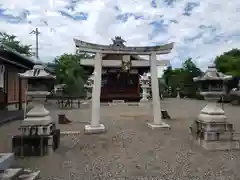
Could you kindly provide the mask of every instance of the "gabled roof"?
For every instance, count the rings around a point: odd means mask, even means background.
[[[4,44],[0,43],[0,59],[9,63],[25,69],[32,69],[32,68],[34,65],[35,64],[34,59],[33,59],[22,54],[13,49],[8,46]],[[13,57],[11,57],[7,56],[9,55]]]
[[[202,76],[196,77],[192,80],[197,81],[212,80],[228,80],[232,79],[232,76],[223,74],[223,73],[217,71],[216,67],[214,65],[210,65],[212,66],[209,66],[207,70]]]

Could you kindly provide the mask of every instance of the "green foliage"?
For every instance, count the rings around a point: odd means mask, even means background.
[[[17,37],[14,35],[10,35],[6,33],[2,32],[0,32],[0,43],[1,43],[8,46],[9,47],[15,50],[21,54],[28,56],[32,56],[35,54],[32,51],[31,45],[24,45],[20,43],[21,42],[16,39]]]
[[[172,87],[174,92],[177,87],[180,87],[181,91],[181,92],[185,97],[185,95],[189,97],[196,97],[201,98],[198,93],[196,85],[193,81],[193,77],[196,77],[201,75],[201,70],[193,63],[191,58],[188,59],[184,61],[182,68],[172,69],[172,67],[168,67],[164,72],[163,77],[167,85]],[[221,55],[216,57],[215,62],[215,63],[217,70],[223,73],[228,74],[234,76],[240,76],[240,50],[238,49],[233,49],[227,52],[226,52]]]
[[[172,88],[173,94],[175,94],[176,88],[180,88],[181,89],[181,93],[187,96],[195,96],[197,89],[197,88],[194,82],[193,81],[193,77],[196,77],[201,75],[201,70],[193,63],[191,58],[189,58],[182,64],[184,65],[180,68],[172,69],[172,67],[171,66],[167,68],[164,72],[163,77],[165,81],[167,86],[171,86]]]
[[[223,73],[235,76],[240,76],[240,50],[238,49],[233,49],[229,51],[224,53],[221,55],[216,57],[215,62],[215,63],[217,70]]]
[[[164,91],[167,87],[167,86],[163,78],[158,78],[159,84],[159,92],[161,93],[165,92]]]
[[[64,54],[55,59],[53,64],[50,64],[51,68],[53,68],[57,78],[57,83],[62,84],[66,84],[66,87],[65,92],[67,95],[76,96],[84,96],[85,94],[84,85],[88,77],[87,73],[84,70],[80,64],[80,60],[84,58],[88,58],[89,57],[85,54]]]

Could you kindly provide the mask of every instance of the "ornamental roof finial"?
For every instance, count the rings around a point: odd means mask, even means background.
[[[121,36],[115,36],[115,39],[112,39],[113,42],[112,46],[113,46],[117,47],[115,46],[120,47],[124,47],[125,46],[124,43],[127,42],[123,39],[122,38]]]

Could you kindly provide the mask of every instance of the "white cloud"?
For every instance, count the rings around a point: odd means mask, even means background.
[[[239,19],[240,15],[240,0],[234,0],[229,1],[221,0],[216,1],[208,0],[179,0],[167,7],[163,0],[158,0],[157,4],[157,8],[151,7],[151,0],[99,0],[75,1],[73,5],[71,0],[1,0],[0,4],[0,8],[5,10],[4,15],[22,16],[24,11],[28,11],[27,21],[24,21],[18,24],[9,23],[6,18],[1,18],[1,10],[0,13],[0,30],[17,35],[23,43],[35,45],[34,36],[28,34],[33,29],[38,27],[41,32],[40,41],[40,50],[39,55],[43,61],[51,61],[54,57],[67,52],[74,52],[74,47],[73,38],[77,38],[88,41],[101,44],[107,44],[111,43],[111,38],[117,35],[121,36],[127,41],[127,45],[153,45],[157,43],[166,43],[170,41],[175,41],[175,47],[170,55],[165,56],[160,58],[171,58],[172,64],[176,65],[180,65],[183,60],[190,56],[201,68],[205,68],[215,56],[231,49],[240,47],[240,23]],[[80,12],[89,14],[87,20],[77,21],[62,15],[58,11],[63,11],[69,14],[69,16],[78,16]],[[193,9],[190,16],[184,16],[183,13],[187,3],[199,3],[199,6]],[[132,13],[140,18],[129,17],[124,23],[115,17],[124,13]],[[161,22],[161,20],[164,27],[160,27],[158,31],[153,34],[153,27],[150,23],[154,21]],[[198,28],[201,25],[209,28],[204,29]]]

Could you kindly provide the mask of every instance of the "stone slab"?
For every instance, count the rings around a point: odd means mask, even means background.
[[[12,180],[17,178],[17,176],[24,170],[21,168],[9,168],[5,170],[3,171],[5,172],[0,173],[0,179],[3,180]]]
[[[81,131],[62,131],[61,130],[60,135],[80,135],[81,133]]]
[[[133,103],[127,103],[128,106],[139,106],[139,103],[135,102],[137,103],[131,102]]]
[[[146,103],[151,102],[147,99],[140,99],[140,103]]]
[[[20,178],[18,179],[25,180],[35,180],[39,178],[40,176],[40,171],[36,171],[34,172],[30,170],[24,170],[24,173],[18,177]]]
[[[10,167],[11,167],[14,162],[15,158],[13,153],[0,153],[0,171],[2,171]]]
[[[103,107],[108,106],[109,106],[109,103],[100,103],[100,106],[105,106]]]
[[[152,130],[159,129],[166,129],[170,130],[171,128],[171,126],[166,123],[163,122],[160,124],[149,123],[151,122],[147,123],[148,127],[152,129]]]
[[[85,125],[84,133],[87,134],[94,134],[105,133],[106,131],[105,126],[102,124],[97,125],[99,126]]]
[[[112,104],[114,104],[125,103],[125,101],[123,100],[112,100]]]
[[[206,150],[211,151],[215,151],[232,150],[240,150],[240,141],[233,140],[231,141],[207,141],[198,139],[194,139],[194,142],[198,145],[199,145]]]

